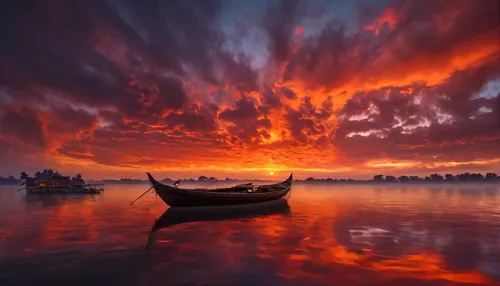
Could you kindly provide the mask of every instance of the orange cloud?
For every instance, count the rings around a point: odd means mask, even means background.
[[[278,170],[299,170],[304,175],[368,177],[383,170],[394,172],[423,172],[443,170],[498,170],[496,158],[500,158],[495,146],[500,138],[496,128],[498,109],[495,81],[500,75],[497,16],[491,7],[479,1],[444,5],[439,1],[423,4],[419,2],[391,3],[373,20],[360,17],[361,30],[352,30],[350,25],[333,21],[323,27],[303,21],[310,13],[296,2],[285,2],[268,10],[262,26],[245,27],[246,33],[228,34],[214,15],[199,15],[191,10],[185,16],[190,25],[181,25],[172,17],[161,17],[158,21],[168,20],[168,30],[142,15],[158,10],[154,3],[146,3],[136,9],[124,8],[131,14],[126,26],[121,22],[122,12],[107,18],[99,16],[114,12],[89,4],[90,26],[67,37],[58,30],[61,26],[49,22],[42,32],[39,25],[19,25],[15,22],[31,15],[22,14],[9,20],[28,41],[8,40],[10,46],[1,57],[11,60],[1,67],[0,115],[1,154],[13,162],[13,154],[26,150],[13,172],[22,171],[22,167],[48,164],[73,170],[84,169],[100,176],[99,167],[111,174],[141,174],[146,167],[170,173],[178,169],[188,176],[199,170],[222,173],[255,174]],[[46,33],[55,40],[49,44],[35,35]],[[488,96],[476,96],[488,86],[492,86]],[[28,55],[23,52],[34,48],[42,53]],[[40,13],[51,13],[51,7],[45,7]],[[307,37],[302,23],[309,23]],[[60,11],[72,11],[68,5]],[[3,166],[0,172],[11,170]]]

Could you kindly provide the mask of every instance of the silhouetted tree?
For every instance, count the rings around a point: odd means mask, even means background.
[[[205,176],[200,176],[198,180],[199,181],[205,181],[209,179]]]
[[[470,174],[468,173],[462,173],[464,174],[459,174],[455,177],[460,181],[468,181],[470,176]]]
[[[439,174],[431,174],[430,178],[431,178],[432,181],[442,181],[445,179]]]
[[[383,176],[385,175],[375,175],[373,178],[374,181],[382,181],[383,180]]]
[[[22,172],[20,176],[21,181],[22,180],[25,180],[28,176],[28,175],[26,172]]]
[[[313,177],[309,177],[304,181],[314,181],[315,179]]]
[[[334,180],[331,178],[327,178],[326,181],[331,182]]]
[[[410,180],[414,182],[423,180],[418,176],[410,176]]]
[[[445,180],[448,181],[454,181],[455,179],[455,177],[451,174],[446,174],[445,176]]]
[[[485,177],[482,174],[478,173],[474,173],[470,175],[470,180],[475,181],[480,181]]]
[[[38,170],[35,174],[36,179],[37,178],[41,176],[41,174]]]
[[[486,180],[491,181],[497,180],[498,177],[497,174],[493,173],[487,173],[485,177]]]
[[[424,181],[425,181],[429,182],[433,180],[431,178],[427,176],[428,177],[425,177]]]
[[[50,176],[54,175],[54,171],[50,169],[47,170],[47,174],[50,178]]]
[[[390,182],[395,182],[397,181],[396,177],[388,175],[385,177],[385,181]]]
[[[397,179],[401,182],[407,182],[411,179],[407,176],[403,175],[404,176],[401,176]]]
[[[85,185],[85,181],[82,178],[81,174],[77,174],[76,176],[71,178],[70,183],[74,186],[81,186]],[[135,180],[121,178],[120,181],[124,181],[127,180],[128,182],[132,182]],[[139,179],[138,181],[140,181]]]
[[[214,177],[211,177],[207,180],[211,181],[215,181],[218,180]]]

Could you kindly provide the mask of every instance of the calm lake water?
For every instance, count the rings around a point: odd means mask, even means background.
[[[108,185],[103,195],[25,196],[16,191],[16,186],[0,186],[0,285],[285,285],[444,285],[477,284],[500,285],[500,190],[498,186],[477,185],[455,186],[448,185],[430,186],[348,186],[305,184],[295,184],[289,201],[252,208],[245,212],[214,209],[208,211],[176,212],[151,193],[131,206],[130,202],[147,189],[149,185]]]

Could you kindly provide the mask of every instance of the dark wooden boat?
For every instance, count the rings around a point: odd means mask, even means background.
[[[243,184],[225,188],[210,189],[206,188],[192,189],[185,189],[160,183],[154,179],[150,173],[147,173],[150,182],[160,198],[167,204],[172,207],[184,206],[209,206],[232,205],[236,205],[258,203],[280,199],[288,194],[291,190],[293,178],[292,174],[284,181],[280,183],[268,185],[263,185]]]

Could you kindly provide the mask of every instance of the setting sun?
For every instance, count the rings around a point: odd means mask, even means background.
[[[272,171],[268,173],[270,174],[269,175],[273,176],[274,174],[274,172]]]

